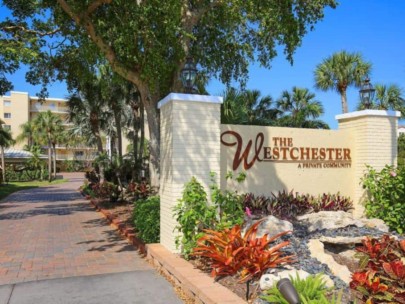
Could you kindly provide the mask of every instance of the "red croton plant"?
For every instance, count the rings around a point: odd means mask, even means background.
[[[350,285],[351,288],[360,292],[364,301],[368,304],[379,303],[396,303],[405,304],[405,240],[397,240],[385,234],[381,239],[366,237],[362,242],[364,245],[356,248],[356,255],[359,259],[359,265],[360,271],[354,273]]]
[[[269,238],[267,234],[259,238],[256,237],[258,227],[262,221],[258,221],[247,230],[244,236],[242,236],[242,229],[240,225],[236,225],[232,228],[221,231],[205,230],[205,235],[197,241],[197,246],[194,250],[193,255],[196,256],[207,257],[210,261],[212,269],[212,276],[217,277],[239,274],[241,283],[260,277],[267,269],[290,263],[294,261],[294,256],[288,255],[284,255],[280,249],[288,245],[289,241],[284,241],[270,247],[270,244],[283,235],[290,233],[290,231],[283,232]]]

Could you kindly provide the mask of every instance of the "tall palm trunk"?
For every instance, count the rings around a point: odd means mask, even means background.
[[[4,148],[4,147],[2,146],[0,147],[1,149],[1,155],[2,171],[2,182],[5,183],[6,183],[5,165]]]
[[[113,108],[114,117],[116,128],[117,134],[117,138],[118,142],[117,145],[118,154],[119,158],[122,158],[122,136],[121,119],[120,110],[115,101],[112,102]]]
[[[52,180],[52,150],[51,146],[52,146],[51,140],[48,140],[48,181],[51,182]]]
[[[52,143],[53,155],[53,174],[55,180],[56,178],[57,171],[56,168],[56,143],[54,142]]]
[[[341,99],[342,109],[343,113],[348,113],[347,97],[346,90],[342,90],[341,95]]]

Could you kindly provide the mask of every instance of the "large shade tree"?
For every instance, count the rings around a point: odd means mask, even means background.
[[[371,64],[363,60],[361,54],[357,53],[351,53],[344,51],[335,53],[324,60],[317,66],[315,72],[315,87],[324,91],[333,90],[339,93],[341,97],[342,113],[348,113],[347,90],[350,86],[360,87],[366,75],[370,73],[371,68]]]
[[[321,102],[315,99],[315,94],[311,93],[307,88],[303,88],[293,87],[291,92],[287,91],[283,91],[281,96],[277,101],[277,107],[282,114],[277,123],[281,126],[300,128],[310,128],[329,129],[329,126],[324,122],[318,119],[324,112]]]
[[[151,178],[151,183],[158,186],[159,150],[159,117],[157,107],[158,101],[172,91],[178,92],[182,90],[179,75],[187,56],[192,56],[202,72],[210,77],[214,76],[228,84],[233,80],[246,81],[249,63],[257,61],[263,66],[269,68],[271,61],[277,54],[278,45],[283,45],[286,58],[292,62],[293,54],[302,41],[302,37],[323,17],[325,7],[336,7],[336,0],[314,0],[310,1],[296,0],[285,1],[273,0],[268,1],[256,0],[241,1],[237,0],[194,0],[190,1],[168,0],[137,1],[131,0],[95,0],[91,1],[75,0],[35,1],[17,0],[3,0],[3,4],[13,11],[14,16],[0,25],[1,30],[11,40],[23,33],[39,40],[44,32],[53,32],[68,39],[55,44],[56,37],[52,40],[53,46],[52,52],[43,52],[33,64],[30,76],[31,81],[47,80],[62,77],[48,70],[52,67],[65,71],[68,64],[77,63],[69,59],[80,51],[83,55],[80,60],[107,60],[114,71],[135,85],[139,93],[146,112],[149,125]],[[75,77],[66,77],[74,82]],[[41,18],[35,18],[41,14]]]

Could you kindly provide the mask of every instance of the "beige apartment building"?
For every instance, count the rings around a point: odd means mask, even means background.
[[[60,115],[66,127],[69,127],[68,118],[68,113],[67,100],[58,98],[48,98],[44,101],[40,102],[38,97],[29,96],[27,92],[19,92],[11,91],[9,96],[0,96],[0,117],[5,123],[2,127],[10,129],[14,140],[21,132],[20,126],[24,123],[33,119],[40,112],[50,111],[55,114]],[[96,154],[96,150],[93,148],[82,146],[74,147],[63,145],[58,145],[56,148],[56,157],[58,161],[67,160],[92,160]],[[19,142],[14,145],[13,150],[22,150],[24,145],[28,142]]]

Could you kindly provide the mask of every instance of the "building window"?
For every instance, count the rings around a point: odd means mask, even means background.
[[[84,155],[84,151],[75,151],[74,154],[75,157],[83,157]]]
[[[39,102],[38,101],[35,105],[35,108],[39,110],[40,109],[41,109],[42,104]]]
[[[11,128],[11,126],[6,124],[2,125],[2,128],[5,130],[10,130]]]
[[[54,103],[53,103],[49,105],[49,109],[51,110],[55,110],[56,107]]]
[[[11,101],[9,100],[4,100],[4,106],[7,107],[11,106]]]
[[[4,118],[11,118],[11,113],[4,113]]]

